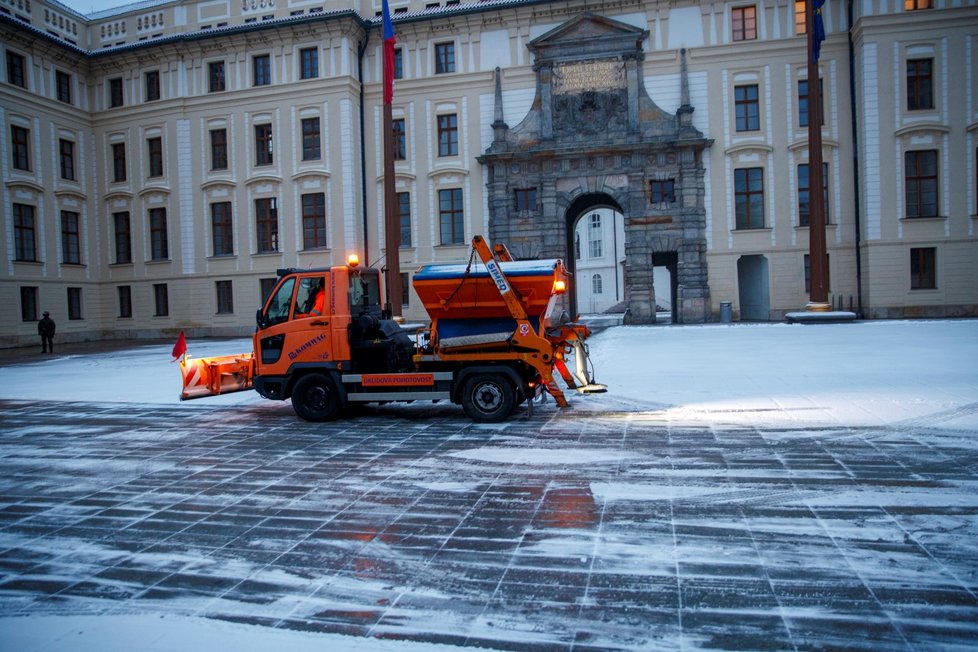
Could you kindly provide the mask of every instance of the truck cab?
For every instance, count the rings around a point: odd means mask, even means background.
[[[347,373],[384,373],[408,370],[415,347],[410,338],[381,308],[380,270],[350,265],[327,268],[278,270],[280,280],[256,314],[257,328],[253,338],[255,357],[255,389],[265,398],[282,399],[292,394],[290,384],[307,372],[328,370]]]

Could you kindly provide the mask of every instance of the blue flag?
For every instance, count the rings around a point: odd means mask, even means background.
[[[825,37],[824,26],[821,13],[821,9],[824,4],[825,0],[810,0],[814,6],[814,13],[812,22],[813,26],[812,56],[814,61],[819,61],[821,44]]]

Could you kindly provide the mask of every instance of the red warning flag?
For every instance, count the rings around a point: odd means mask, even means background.
[[[187,349],[186,341],[184,331],[181,331],[172,351],[173,360],[170,362],[174,362],[186,353]]]

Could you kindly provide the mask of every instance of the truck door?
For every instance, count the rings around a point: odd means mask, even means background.
[[[329,315],[325,313],[325,299],[326,275],[321,272],[317,274],[286,276],[267,302],[262,314],[262,324],[255,336],[258,357],[259,375],[284,375],[296,363],[329,361],[331,357],[331,346],[329,334]]]

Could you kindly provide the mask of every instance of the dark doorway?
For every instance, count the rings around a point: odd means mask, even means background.
[[[740,312],[740,319],[748,321],[770,321],[770,307],[768,261],[764,255],[747,255],[738,259],[737,267],[738,277]]]

